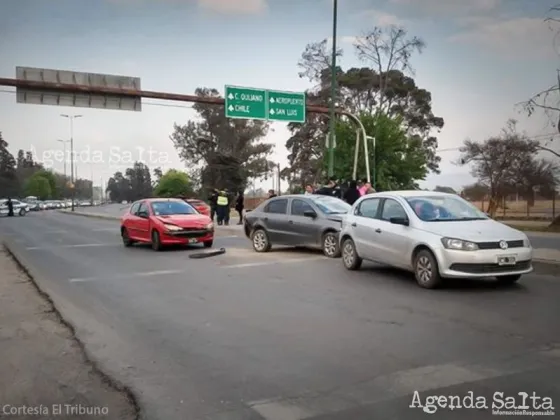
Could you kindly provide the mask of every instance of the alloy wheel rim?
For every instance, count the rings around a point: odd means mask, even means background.
[[[349,267],[353,264],[354,258],[354,251],[353,247],[350,243],[346,243],[344,246],[343,258],[344,264],[348,267]]]
[[[332,235],[328,235],[325,237],[324,244],[324,248],[327,254],[330,255],[334,255],[336,251],[336,243],[335,239]]]
[[[266,244],[266,240],[263,233],[261,232],[256,232],[253,238],[253,242],[255,247],[258,251],[262,251],[265,248]]]
[[[419,259],[417,263],[417,275],[418,277],[421,282],[425,283],[431,280],[432,276],[432,266],[430,260],[426,257],[424,256],[420,258]]]

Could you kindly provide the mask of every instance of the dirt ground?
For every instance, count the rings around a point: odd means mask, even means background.
[[[97,419],[137,419],[137,407],[127,391],[120,390],[91,363],[87,359],[78,342],[74,338],[70,329],[63,324],[48,300],[40,294],[28,277],[19,268],[4,249],[0,250],[0,419]]]

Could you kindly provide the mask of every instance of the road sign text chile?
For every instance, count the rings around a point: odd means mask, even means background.
[[[274,91],[243,87],[225,86],[225,113],[227,118],[254,119],[289,122],[295,122],[304,123],[306,119],[306,97],[305,93]]]

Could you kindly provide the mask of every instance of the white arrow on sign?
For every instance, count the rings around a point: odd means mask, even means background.
[[[275,103],[275,102],[274,98],[270,98],[270,103]]]
[[[269,113],[272,115],[276,114],[275,113],[273,109],[271,109]]]
[[[228,96],[228,99],[232,100],[233,98],[234,100],[234,96],[231,92]]]
[[[228,107],[229,111],[234,111],[234,107],[231,105]]]

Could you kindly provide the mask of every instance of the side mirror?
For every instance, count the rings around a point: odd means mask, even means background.
[[[399,217],[393,217],[391,218],[390,219],[390,223],[395,224],[406,226],[409,226],[409,221],[407,218]]]
[[[306,212],[305,210],[303,214],[305,218],[306,217],[313,218],[313,219],[317,217],[317,213],[315,211],[311,210],[307,210]]]

